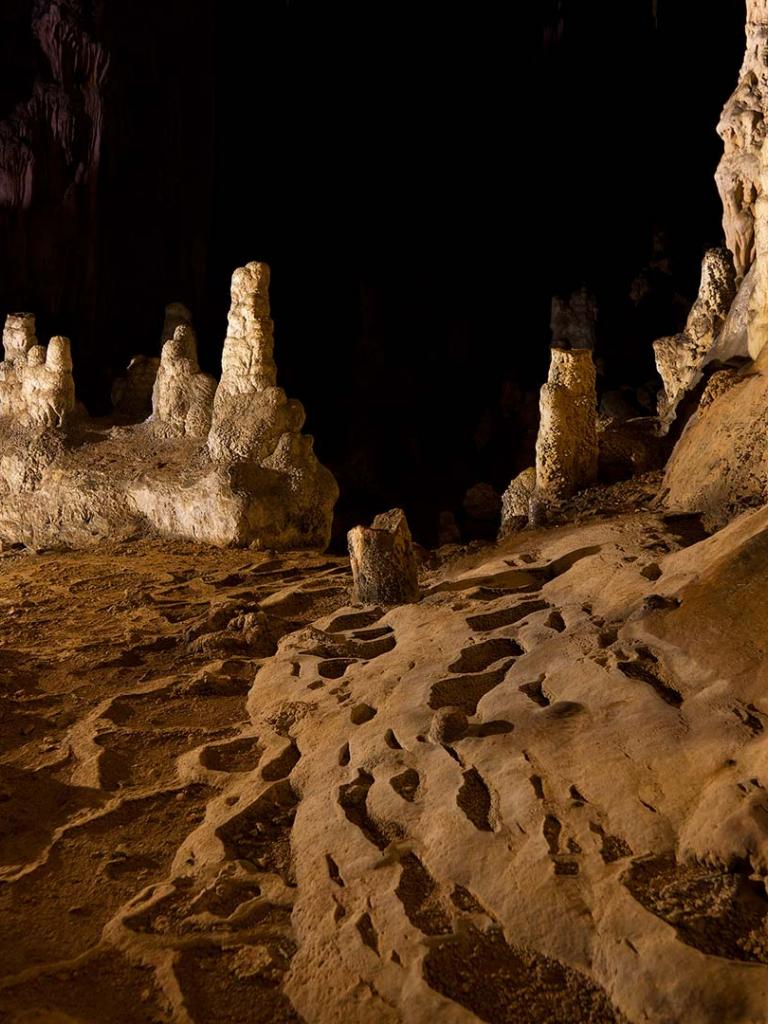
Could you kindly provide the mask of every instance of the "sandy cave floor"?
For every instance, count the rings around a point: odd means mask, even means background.
[[[78,552],[0,555],[0,1020],[20,1024],[372,1022],[768,1021],[768,904],[762,878],[768,866],[768,828],[765,663],[768,550],[760,511],[705,541],[691,518],[663,517],[639,492],[625,506],[558,527],[525,531],[503,544],[441,552],[424,566],[422,602],[389,610],[348,606],[348,561],[328,556],[262,554],[143,540]],[[468,726],[451,735],[440,721],[445,706],[463,710]]]

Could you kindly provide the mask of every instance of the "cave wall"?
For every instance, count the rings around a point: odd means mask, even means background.
[[[232,267],[256,258],[271,263],[281,383],[304,401],[319,454],[340,478],[351,519],[368,519],[383,507],[418,501],[407,509],[418,535],[480,479],[500,488],[532,459],[538,386],[547,370],[550,296],[586,281],[599,294],[599,344],[615,368],[614,383],[637,382],[652,362],[650,342],[683,320],[702,246],[720,241],[720,210],[711,174],[721,149],[712,127],[734,75],[728,47],[743,47],[743,0],[729,0],[714,13],[691,0],[629,0],[619,8],[606,0],[550,0],[541,7],[544,53],[532,73],[528,43],[510,37],[490,16],[402,2],[317,5],[306,0],[265,0],[248,5],[117,0],[6,0],[0,8],[0,53],[6,72],[0,86],[0,311],[34,308],[43,338],[56,332],[71,335],[79,393],[93,412],[104,409],[111,382],[135,352],[157,355],[163,305],[182,300],[195,313],[203,369],[218,373]],[[668,212],[670,273],[657,274],[662,299],[638,308],[628,297],[632,279],[652,257],[654,220]]]
[[[152,351],[157,345],[163,305],[172,298],[198,298],[204,291],[208,224],[207,207],[212,187],[213,111],[213,3],[198,3],[192,19],[187,5],[175,0],[137,8],[126,0],[14,0],[0,10],[0,27],[10,62],[0,112],[0,310],[31,309],[38,314],[42,336],[55,332],[71,335],[82,396],[97,410],[107,402],[109,380],[135,351]]]

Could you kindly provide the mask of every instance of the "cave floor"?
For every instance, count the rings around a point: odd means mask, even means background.
[[[348,560],[304,553],[273,555],[143,539],[76,552],[3,552],[0,564],[0,1018],[16,1024],[279,1024],[283,1022],[624,1022],[731,1022],[764,1020],[768,996],[768,904],[762,879],[768,867],[766,640],[768,633],[768,515],[758,510],[703,541],[689,517],[664,516],[638,493],[626,507],[546,529],[525,531],[500,544],[441,550],[422,566],[423,601],[389,610],[350,606]]]

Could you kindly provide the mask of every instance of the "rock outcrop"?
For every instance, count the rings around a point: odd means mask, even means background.
[[[278,548],[325,548],[329,542],[333,509],[339,491],[333,476],[314,457],[312,438],[301,434],[304,409],[276,386],[267,287],[269,272],[265,264],[250,264],[234,274],[233,304],[220,384],[200,371],[190,313],[177,303],[167,307],[162,354],[152,390],[152,416],[137,424],[154,361],[135,361],[134,381],[127,377],[114,422],[77,419],[69,341],[54,337],[46,350],[36,343],[34,318],[27,313],[9,317],[4,335],[6,359],[0,366],[0,540],[38,547],[62,543],[73,546],[149,530],[212,544]]]
[[[563,498],[593,483],[597,474],[598,457],[595,367],[590,349],[572,349],[552,348],[548,379],[540,392],[540,423],[536,446],[536,473],[537,491],[544,500]]]
[[[348,543],[353,579],[353,595],[355,600],[364,604],[397,605],[419,601],[418,575],[410,531],[404,512],[399,508],[375,516],[371,528],[360,526],[353,528],[348,535]]]
[[[656,340],[653,345],[657,369],[663,381],[663,391],[659,393],[658,410],[662,432],[667,431],[675,417],[678,406],[684,395],[693,389],[701,379],[704,366],[709,360],[724,326],[736,294],[734,270],[729,253],[724,249],[711,249],[706,252],[702,264],[701,280],[697,298],[690,312],[684,329],[680,334]]]
[[[737,368],[716,373],[704,391],[698,409],[690,419],[667,465],[664,481],[666,502],[677,509],[701,512],[709,529],[719,528],[744,509],[768,501],[768,346],[768,144],[764,114],[768,108],[768,73],[763,57],[768,37],[768,3],[764,0],[747,0],[747,48],[738,87],[727,103],[719,129],[725,144],[725,154],[716,174],[724,205],[724,227],[738,276],[745,275],[726,319],[719,342],[712,349],[713,358],[746,357],[752,360]]]
[[[763,58],[768,37],[768,2],[764,0],[747,0],[746,43],[745,54],[736,88],[724,107],[717,130],[724,143],[724,153],[716,173],[716,181],[723,204],[723,224],[727,244],[733,256],[736,274],[739,281],[747,272],[755,259],[755,204],[760,190],[759,181],[760,152],[766,133],[766,113],[768,109],[768,72]]]
[[[503,540],[510,534],[522,528],[528,523],[530,512],[530,502],[536,488],[536,471],[534,467],[529,467],[516,476],[510,483],[502,496],[501,523],[499,534],[499,540]]]
[[[664,481],[665,501],[674,509],[703,512],[705,525],[710,529],[719,529],[743,509],[765,503],[768,499],[768,348],[756,362],[740,370],[712,378],[712,386],[705,391],[697,411],[690,419],[667,465]]]

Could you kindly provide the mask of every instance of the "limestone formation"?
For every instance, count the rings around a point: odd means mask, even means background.
[[[720,339],[712,351],[712,357],[732,365],[746,358],[754,360],[713,377],[668,462],[664,482],[666,501],[672,508],[702,512],[708,529],[721,527],[737,514],[768,499],[768,429],[766,425],[768,352],[768,145],[765,117],[768,101],[768,66],[763,58],[768,37],[768,0],[747,0],[747,49],[737,89],[726,106],[719,129],[725,144],[725,154],[716,174],[724,205],[724,226],[738,275],[746,275],[730,308]]]
[[[701,279],[698,296],[689,314],[684,330],[680,334],[656,340],[653,345],[657,369],[662,379],[664,389],[659,395],[659,415],[662,431],[666,432],[674,419],[680,400],[701,380],[703,368],[717,342],[736,294],[733,265],[726,249],[711,249],[706,252],[702,264]]]
[[[75,392],[69,339],[59,336],[53,337],[46,348],[37,344],[33,314],[14,314],[7,318],[3,336],[5,359],[0,365],[0,416],[11,417],[18,423],[27,426],[60,427],[75,408]]]
[[[716,181],[724,207],[723,224],[727,244],[733,256],[737,276],[740,280],[748,271],[755,257],[756,227],[756,201],[760,190],[759,179],[760,152],[766,133],[766,112],[768,108],[768,69],[765,64],[764,55],[768,33],[768,0],[747,0],[746,48],[737,86],[725,105],[718,127],[718,132],[724,142],[724,153],[716,173]]]
[[[286,431],[300,432],[304,419],[304,412],[299,401],[289,402],[282,390],[276,387],[276,368],[273,356],[273,323],[270,317],[269,296],[269,269],[266,264],[253,262],[234,272],[231,285],[231,303],[222,359],[222,374],[215,396],[212,424],[208,443],[212,458],[219,460],[261,460],[273,451],[277,438]]]
[[[754,238],[755,258],[753,268],[754,281],[748,307],[747,329],[748,355],[755,360],[759,356],[768,340],[768,311],[766,307],[768,300],[768,138],[761,146],[758,181],[758,196],[755,203],[754,230]]]
[[[544,500],[563,498],[593,483],[596,478],[598,457],[595,370],[591,350],[553,348],[548,379],[540,392],[540,423],[536,446],[536,475],[537,491]]]
[[[214,378],[201,372],[198,364],[196,336],[189,322],[176,325],[173,336],[164,343],[159,367],[152,392],[152,411],[153,421],[162,428],[166,436],[187,436],[206,439],[210,428],[213,399],[217,384]]]
[[[529,467],[516,476],[511,482],[502,496],[501,523],[499,538],[501,540],[525,526],[529,520],[530,501],[536,487],[536,471],[534,467]]]
[[[598,464],[600,482],[609,483],[627,479],[633,476],[662,468],[672,448],[671,437],[659,433],[657,417],[632,417],[623,421],[599,418],[598,429],[599,460]]]
[[[671,508],[702,512],[708,529],[718,529],[744,509],[768,501],[768,420],[765,415],[768,404],[768,348],[755,363],[724,376],[712,376],[712,386],[705,391],[698,410],[691,418],[667,465],[664,481],[666,501]]]
[[[371,528],[359,526],[348,532],[348,544],[353,577],[353,589],[355,601],[365,604],[397,605],[419,601],[418,573],[411,536],[404,512],[400,508],[375,516]]]
[[[38,344],[36,334],[34,313],[18,313],[9,315],[6,319],[3,334],[4,360],[9,363],[23,358],[30,349]]]
[[[312,438],[301,433],[304,410],[276,387],[267,292],[268,267],[252,263],[234,274],[230,328],[224,353],[222,385],[200,371],[190,313],[178,303],[167,307],[163,332],[166,337],[152,392],[152,416],[142,416],[156,361],[139,356],[116,392],[116,414],[113,421],[76,420],[72,363],[67,338],[53,337],[47,349],[37,345],[32,315],[10,316],[3,336],[7,358],[0,366],[0,541],[40,547],[54,543],[78,546],[149,530],[212,544],[275,548],[326,548],[338,489],[332,474],[315,459]],[[218,401],[213,425],[214,392]]]
[[[452,743],[465,737],[468,731],[468,723],[467,716],[463,708],[451,705],[442,707],[436,711],[432,718],[428,733],[428,737],[430,741],[437,744]]]

